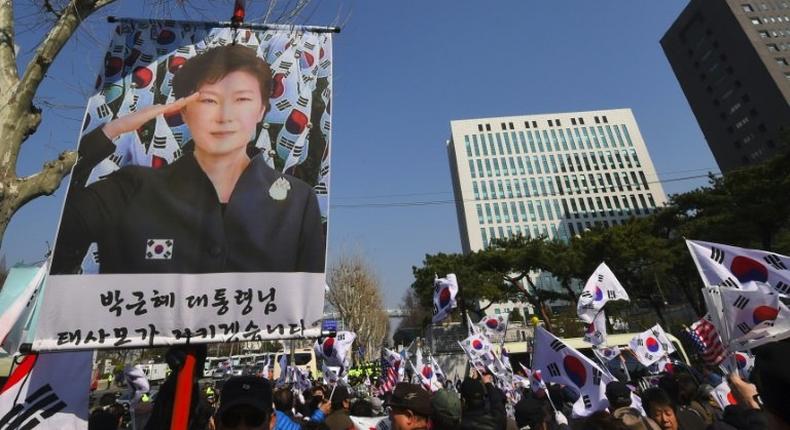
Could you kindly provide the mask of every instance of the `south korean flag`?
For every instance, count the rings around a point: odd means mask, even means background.
[[[174,239],[148,239],[146,242],[146,246],[145,259],[152,260],[172,260],[174,249]]]
[[[436,277],[434,281],[433,314],[432,323],[436,324],[444,321],[457,306],[456,300],[456,296],[458,292],[458,286],[456,274],[447,274],[445,278],[440,278]]]
[[[728,351],[734,351],[749,349],[770,342],[781,340],[790,336],[790,311],[779,299],[779,295],[767,285],[755,283],[752,289],[743,290],[732,288],[719,288],[725,325],[729,336]]]
[[[577,303],[577,313],[580,319],[586,323],[592,323],[595,317],[608,301],[613,300],[630,300],[626,291],[606,264],[602,262],[587,281]]]
[[[605,394],[606,385],[614,379],[608,375],[597,365],[591,360],[573,348],[569,347],[542,327],[537,327],[535,333],[533,364],[533,370],[540,371],[543,381],[565,385],[578,392],[580,396],[573,406],[573,416],[587,416],[595,412],[605,409],[608,405]]]
[[[660,325],[657,324],[651,328],[637,335],[629,342],[629,346],[638,360],[643,366],[648,367],[660,360],[662,358],[674,352],[675,348],[671,343]]]
[[[606,320],[604,310],[601,310],[594,319],[592,323],[588,324],[584,334],[583,340],[595,346],[601,345],[606,343]]]
[[[707,286],[717,286],[735,288],[752,288],[753,283],[760,283],[770,285],[777,293],[790,296],[790,257],[784,255],[761,250],[738,247],[709,242],[686,240],[687,245],[702,278]]]

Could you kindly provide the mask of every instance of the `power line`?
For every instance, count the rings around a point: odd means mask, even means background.
[[[466,199],[462,200],[454,199],[448,199],[444,200],[409,201],[378,203],[366,203],[330,204],[330,208],[334,209],[343,208],[347,208],[351,209],[358,208],[380,208],[403,207],[416,207],[442,205],[480,201],[476,199]],[[705,178],[709,177],[708,173],[703,175],[696,175],[653,181],[648,181],[647,184],[674,182],[694,179]],[[543,193],[533,197],[565,197],[565,194],[561,195],[557,193]],[[711,173],[715,176],[720,176],[721,172]],[[438,194],[436,193],[427,193],[430,194]]]

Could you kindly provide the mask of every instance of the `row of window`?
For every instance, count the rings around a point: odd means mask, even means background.
[[[551,239],[557,238],[563,240],[567,240],[571,237],[582,233],[586,230],[598,226],[608,227],[628,222],[628,219],[601,220],[563,223],[557,225],[553,224],[549,225],[543,224],[528,225],[520,226],[505,226],[480,228],[481,236],[484,248],[488,246],[493,239],[504,239],[517,236],[532,237],[543,237]]]
[[[744,3],[740,5],[743,11],[748,13],[753,12],[758,8],[761,11],[777,10],[790,9],[790,2],[783,0],[773,1],[762,1],[757,4],[757,8],[754,7],[752,3]]]
[[[606,170],[641,168],[641,163],[635,149],[631,148],[626,150],[602,151],[561,155],[549,155],[476,159],[467,160],[471,178],[477,178],[558,173],[575,172],[588,172]]]
[[[514,179],[472,181],[472,191],[475,200],[487,200],[540,197],[611,192],[636,189],[637,191],[650,189],[643,171],[618,172],[594,175],[594,174],[565,175],[561,176]]]
[[[467,157],[474,157],[494,155],[500,155],[525,154],[543,152],[557,152],[561,151],[625,147],[634,147],[626,125],[606,125],[604,130],[604,126],[558,129],[540,132],[524,131],[505,133],[491,133],[476,135],[465,135],[464,140]]]
[[[563,220],[585,218],[600,218],[647,214],[656,207],[655,201],[651,193],[640,193],[627,195],[579,198],[548,199],[513,202],[489,203],[476,204],[477,217],[479,225],[493,224]]]
[[[515,130],[515,126],[513,122],[501,122],[500,125],[501,130]],[[549,127],[562,127],[561,119],[548,119],[547,123]],[[524,121],[524,125],[526,129],[534,128],[538,128],[538,122],[534,120],[530,121]],[[608,125],[608,118],[604,115],[600,117],[595,115],[594,120],[596,124],[604,123]],[[585,125],[583,117],[577,117],[575,118],[571,118],[571,124],[575,126],[577,125]],[[478,132],[491,131],[491,124],[478,124]]]
[[[790,22],[790,16],[766,16],[762,17],[750,17],[750,22],[754,25],[780,24],[786,22]]]

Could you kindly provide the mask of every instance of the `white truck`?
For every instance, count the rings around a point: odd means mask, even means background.
[[[168,365],[165,363],[154,363],[150,364],[142,364],[141,366],[149,382],[150,383],[163,381],[167,377],[168,371]]]

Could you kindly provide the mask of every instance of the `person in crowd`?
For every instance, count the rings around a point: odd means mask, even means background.
[[[416,384],[402,383],[398,383],[386,405],[390,410],[390,419],[393,430],[423,430],[430,429],[430,418],[433,412],[430,395],[428,391]]]
[[[609,410],[614,418],[624,424],[628,429],[637,430],[660,430],[659,425],[649,417],[644,417],[638,409],[632,407],[631,391],[626,384],[619,381],[613,381],[606,385],[606,397],[609,402]]]
[[[90,414],[88,422],[88,430],[117,430],[121,422],[121,417],[108,410],[98,408]]]
[[[298,430],[302,428],[302,420],[297,419],[293,413],[295,402],[292,388],[287,386],[275,391],[273,395],[274,403],[274,408],[276,416],[276,424],[275,429],[280,430]],[[309,421],[320,423],[324,421],[329,410],[329,402],[323,402],[317,410],[310,416]]]
[[[461,388],[462,410],[461,429],[493,430],[505,428],[506,416],[503,399],[499,390],[495,390],[493,386],[490,382],[491,376],[484,374],[482,378],[466,378],[462,383]]]
[[[704,430],[707,426],[700,415],[689,407],[688,405],[681,402],[680,395],[680,387],[678,383],[677,375],[667,374],[660,379],[657,386],[662,389],[669,398],[673,406],[676,418],[680,427],[685,430]]]
[[[331,412],[326,418],[324,422],[330,430],[354,430],[354,424],[349,415],[350,403],[350,392],[343,386],[337,385],[330,394],[329,399],[331,403]]]
[[[709,426],[715,421],[715,415],[713,410],[710,406],[709,402],[702,398],[699,386],[693,376],[687,373],[682,372],[678,372],[675,377],[676,383],[678,388],[677,401],[679,406],[686,409],[692,413],[696,414],[702,421],[705,427]]]
[[[580,421],[576,428],[583,430],[628,430],[629,428],[620,420],[614,417],[613,415],[606,411],[599,411]]]
[[[568,422],[564,415],[560,413],[555,413],[550,409],[550,405],[546,396],[541,398],[530,395],[526,395],[514,406],[514,415],[517,427],[520,429],[541,430],[565,430],[569,429]]]
[[[431,401],[431,406],[433,411],[432,420],[435,429],[459,430],[461,421],[461,401],[458,394],[447,389],[441,389],[432,394]]]
[[[272,389],[268,380],[254,376],[234,376],[227,380],[221,389],[219,404],[214,418],[214,422],[217,430],[271,430],[275,428],[277,418],[272,409]]]
[[[642,400],[644,408],[647,414],[659,425],[662,430],[688,430],[700,425],[704,430],[704,425],[700,424],[702,419],[693,415],[698,421],[692,421],[691,424],[678,418],[676,405],[668,394],[661,388],[655,387],[645,390],[642,394]]]

